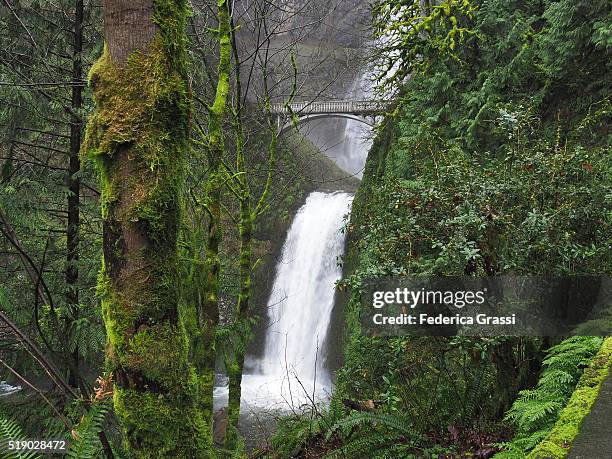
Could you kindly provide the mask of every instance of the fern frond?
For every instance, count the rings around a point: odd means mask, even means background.
[[[464,415],[464,419],[470,419],[474,418],[479,404],[484,396],[489,385],[488,384],[492,375],[490,367],[483,362],[479,365],[474,373],[473,379],[469,385],[469,389],[466,395]]]
[[[92,459],[98,457],[103,449],[99,439],[98,434],[102,429],[107,415],[111,408],[111,403],[109,399],[93,404],[89,412],[83,418],[75,430],[73,436],[76,439],[71,443],[67,453],[67,457],[75,459]]]
[[[330,453],[329,458],[357,458],[368,457],[380,459],[398,456],[401,449],[401,457],[411,457],[406,452],[417,447],[424,439],[403,416],[385,413],[359,412],[353,412],[336,422],[327,432],[325,439],[329,440],[333,435],[341,433],[343,440],[343,445]],[[359,428],[359,435],[354,436],[350,435],[354,428]]]
[[[338,430],[346,431],[358,426],[368,425],[375,426],[384,426],[404,435],[414,435],[413,426],[402,417],[396,415],[380,413],[360,412],[352,412],[352,413],[336,422],[327,432],[326,437],[328,439]]]
[[[521,415],[518,421],[519,430],[532,429],[533,426],[544,424],[547,422],[551,423],[553,417],[556,418],[556,415],[563,406],[563,404],[557,400],[537,400],[527,406],[525,411]]]
[[[402,436],[398,434],[382,434],[376,431],[370,431],[346,442],[343,446],[333,451],[326,456],[326,459],[345,459],[371,457],[371,458],[380,457],[384,454],[384,450],[402,440]]]
[[[9,441],[24,441],[26,439],[20,426],[15,421],[5,418],[0,415],[0,453],[3,459],[38,459],[40,456],[34,452],[10,450],[9,447]]]
[[[583,367],[589,364],[603,342],[599,337],[573,336],[550,348],[544,361],[544,369],[535,389],[521,391],[510,409],[506,414],[505,420],[510,421],[518,427],[514,440],[502,444],[504,451],[496,455],[495,459],[522,457],[547,436],[574,389],[582,373]]]

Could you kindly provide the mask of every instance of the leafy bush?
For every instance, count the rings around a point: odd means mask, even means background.
[[[610,10],[608,1],[569,0],[532,2],[499,0],[426,2],[418,5],[408,1],[381,0],[376,3],[378,33],[394,35],[391,40],[382,40],[382,56],[399,69],[393,78],[381,73],[382,92],[396,94],[397,107],[379,128],[352,210],[347,261],[348,274],[340,286],[351,294],[347,309],[348,332],[344,367],[338,374],[336,398],[377,401],[383,414],[401,415],[419,432],[444,432],[451,426],[492,428],[509,408],[520,389],[535,386],[542,361],[541,338],[482,339],[382,338],[362,336],[359,321],[361,289],[364,281],[398,275],[486,276],[505,275],[601,275],[612,263],[611,237],[612,213],[610,134],[610,69],[609,48]],[[559,383],[558,392],[532,407],[533,431],[526,427],[527,438],[551,424],[574,387],[585,360],[592,356],[595,340],[578,338],[550,351],[546,375],[534,392],[525,392],[516,407]]]

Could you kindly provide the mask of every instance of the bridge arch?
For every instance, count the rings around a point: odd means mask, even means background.
[[[326,113],[322,114],[315,114],[298,116],[296,124],[290,121],[281,126],[280,125],[280,116],[279,121],[278,136],[282,135],[289,131],[293,128],[297,128],[301,124],[328,118],[341,118],[361,122],[373,128],[375,124],[374,117],[368,117],[345,113]]]
[[[326,101],[302,102],[287,104],[277,103],[271,104],[271,113],[277,116],[278,134],[281,135],[287,131],[296,124],[285,121],[294,114],[296,115],[298,124],[305,122],[334,117],[358,121],[370,126],[374,126],[375,116],[384,114],[389,108],[393,102],[392,100],[328,100]]]

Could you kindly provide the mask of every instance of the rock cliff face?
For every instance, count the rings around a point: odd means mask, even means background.
[[[338,98],[353,87],[353,82],[364,56],[364,49],[369,41],[369,30],[371,15],[369,2],[364,0],[289,0],[275,3],[262,11],[255,5],[259,2],[236,2],[235,13],[239,34],[240,57],[243,62],[243,75],[248,68],[250,77],[248,97],[253,101],[262,96],[263,66],[265,61],[268,74],[268,83],[275,101],[284,101],[291,90],[293,77],[291,54],[295,56],[298,69],[298,92],[295,100],[309,100],[313,98]]]
[[[294,38],[301,37],[303,28],[308,34],[307,42],[312,42],[316,43],[322,41],[333,47],[352,48],[358,49],[366,43],[366,31],[368,27],[370,18],[370,7],[369,2],[362,0],[337,0],[333,1],[309,0],[292,0],[287,2],[283,14],[283,19],[287,20],[290,25],[288,34]]]

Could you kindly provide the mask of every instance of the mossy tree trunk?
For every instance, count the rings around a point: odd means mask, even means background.
[[[225,441],[225,448],[232,450],[238,446],[238,426],[240,414],[241,389],[246,349],[252,336],[250,300],[251,296],[251,284],[253,229],[257,217],[264,209],[272,178],[272,173],[268,174],[263,193],[256,205],[252,205],[251,191],[247,177],[247,172],[244,149],[242,126],[238,112],[235,116],[236,145],[237,151],[237,168],[236,181],[240,212],[239,221],[240,248],[239,257],[239,292],[233,319],[234,325],[234,344],[226,359],[226,366],[229,383],[228,410],[228,426]],[[276,161],[276,132],[275,127],[269,149],[269,170],[273,172]]]
[[[208,241],[206,253],[208,272],[206,289],[205,308],[207,313],[218,309],[220,263],[219,250],[222,235],[221,220],[221,197],[224,181],[221,167],[225,152],[225,140],[223,128],[224,124],[230,87],[231,55],[230,26],[228,5],[226,0],[218,0],[219,43],[220,47],[220,52],[218,70],[218,79],[215,98],[213,105],[209,107],[208,148],[209,175],[206,193],[206,203],[209,214]]]
[[[240,416],[241,387],[246,348],[251,334],[249,320],[250,311],[252,248],[252,234],[255,217],[251,207],[251,192],[246,173],[246,167],[244,153],[244,142],[243,127],[239,108],[234,114],[234,130],[236,134],[237,171],[236,178],[237,189],[236,194],[238,198],[240,211],[239,222],[240,247],[239,258],[239,292],[233,320],[236,325],[235,329],[234,346],[226,357],[226,366],[229,383],[228,408],[228,425],[224,441],[225,449],[234,450],[239,445],[238,424]],[[241,86],[238,82],[238,91]]]
[[[102,203],[104,260],[98,286],[108,338],[107,361],[115,381],[114,396],[115,411],[125,432],[128,447],[135,457],[183,457],[204,458],[213,456],[210,418],[202,415],[199,402],[200,386],[195,372],[188,359],[189,344],[179,310],[177,236],[180,218],[180,196],[184,174],[184,159],[189,146],[190,102],[187,74],[185,25],[188,9],[186,0],[104,0],[105,52],[89,73],[98,111],[89,119],[84,148],[97,163],[102,183]]]
[[[208,132],[200,131],[203,141],[198,143],[205,147],[208,164],[208,176],[205,191],[204,207],[208,215],[208,223],[205,252],[205,272],[203,276],[199,265],[193,270],[194,278],[203,283],[194,287],[201,295],[196,304],[198,328],[193,339],[193,360],[198,375],[201,392],[200,404],[203,410],[212,413],[213,407],[213,394],[216,358],[216,329],[219,318],[219,279],[221,267],[220,246],[222,241],[221,202],[224,179],[221,168],[225,152],[225,134],[223,130],[230,87],[231,55],[229,10],[227,0],[217,0],[219,53],[218,77],[214,102],[208,108]]]

